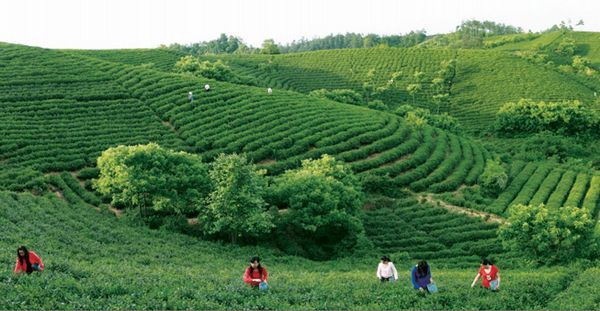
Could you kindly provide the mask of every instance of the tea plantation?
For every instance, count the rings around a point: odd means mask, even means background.
[[[185,54],[170,49],[90,50],[53,50],[0,42],[0,287],[0,309],[516,309],[600,309],[597,260],[583,260],[561,265],[543,266],[503,247],[497,228],[507,223],[513,206],[543,204],[553,211],[569,205],[588,212],[600,234],[600,174],[595,153],[576,158],[568,144],[547,159],[524,160],[528,153],[515,151],[527,144],[528,135],[500,138],[492,130],[500,106],[523,98],[548,101],[579,100],[600,111],[594,92],[600,91],[600,80],[559,69],[560,64],[536,63],[518,53],[536,50],[551,53],[566,35],[554,33],[500,37],[486,43],[486,49],[458,49],[425,47],[345,49],[274,55],[202,55],[201,61],[223,61],[240,80],[221,81],[174,71],[174,65]],[[197,237],[197,219],[188,219],[176,229],[165,226],[152,230],[130,214],[116,209],[92,187],[98,156],[110,147],[154,143],[169,149],[196,154],[209,164],[221,154],[245,154],[271,180],[301,166],[303,160],[329,155],[346,164],[362,182],[367,200],[360,214],[368,247],[330,261],[314,261],[285,253],[267,240],[241,245]],[[383,111],[308,95],[318,89],[350,89],[362,94],[366,79],[376,86],[391,86],[373,96],[388,105]],[[413,116],[401,117],[393,112],[401,103],[446,112],[458,120],[464,131],[448,131]],[[483,256],[494,259],[502,274],[502,291],[496,292],[469,288]],[[250,289],[241,280],[248,258],[259,253],[271,276],[267,293]],[[12,274],[17,246],[26,245],[43,257],[46,272],[25,277]],[[411,286],[409,271],[421,259],[428,260],[440,293],[420,296]],[[578,43],[579,53],[590,59],[590,69],[598,69],[600,49],[596,33],[568,33]],[[448,101],[439,107],[431,100],[436,91],[433,83],[442,63],[452,60],[457,65],[447,86]],[[380,255],[391,255],[401,276],[397,284],[380,284],[374,275]],[[487,194],[482,176],[492,161],[501,161],[506,171],[503,188],[496,193]],[[581,144],[591,153],[598,149],[598,137],[565,137]],[[407,92],[417,72],[423,86],[417,94]]]

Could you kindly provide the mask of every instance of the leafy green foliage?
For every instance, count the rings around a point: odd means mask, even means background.
[[[312,91],[307,95],[324,98],[344,103],[356,105],[363,105],[363,99],[362,95],[357,92],[353,90],[347,89],[335,89],[331,90],[323,89],[320,89]]]
[[[459,133],[461,128],[459,122],[455,118],[451,116],[446,113],[438,114],[431,113],[429,109],[415,107],[410,105],[401,105],[393,112],[402,117],[407,117],[411,118],[418,117],[424,120],[426,124],[443,129],[450,131],[450,132]],[[409,117],[409,113],[413,115]]]
[[[495,127],[497,131],[504,134],[533,133],[544,131],[549,131],[564,135],[597,135],[600,131],[600,115],[595,111],[585,106],[578,101],[549,102],[547,103],[543,101],[538,102],[526,99],[522,99],[516,103],[513,102],[505,104],[498,112]]]
[[[415,293],[409,280],[415,260],[404,260],[399,256],[392,256],[401,280],[392,286],[382,286],[374,276],[379,256],[357,257],[324,262],[316,262],[297,257],[283,255],[274,249],[263,247],[232,247],[162,230],[151,230],[143,226],[132,227],[106,210],[99,212],[87,206],[69,204],[53,195],[35,196],[28,193],[0,192],[0,247],[7,256],[0,274],[0,309],[33,309],[37,310],[92,309],[114,310],[133,309],[253,309],[287,310],[292,309],[363,309],[376,310],[401,309],[543,309],[575,278],[573,291],[569,286],[565,295],[579,295],[564,301],[560,308],[573,309],[577,306],[592,310],[594,296],[588,297],[595,283],[580,288],[588,279],[578,277],[575,270],[562,267],[527,269],[513,269],[501,260],[497,264],[507,285],[498,293],[468,288],[478,268],[478,259],[470,257],[460,265],[446,266],[448,259],[429,260],[433,277],[440,289],[438,293],[425,298]],[[25,244],[41,256],[47,266],[43,274],[16,276],[12,275],[16,245]],[[258,253],[270,273],[268,293],[258,292],[242,283],[241,277],[249,257]],[[31,237],[31,231],[45,238]],[[201,276],[195,275],[200,266]]]
[[[257,169],[253,164],[249,163],[245,156],[234,154],[230,155],[220,154],[211,165],[209,175],[214,185],[214,190],[208,195],[206,207],[200,210],[198,220],[205,233],[210,235],[227,236],[233,244],[240,238],[256,237],[269,232],[273,229],[272,216],[267,210],[267,204],[263,198],[266,190],[266,181],[263,176],[265,172]]]
[[[168,46],[161,46],[162,50],[176,51],[176,52],[195,55],[216,54],[226,53],[227,54],[234,54],[257,53],[258,50],[247,45],[243,42],[241,38],[233,36],[227,36],[224,32],[218,38],[214,40],[198,42],[185,45],[175,43]]]
[[[177,152],[163,148],[156,144],[152,143],[147,145],[127,146],[120,146],[108,149],[97,159],[97,166],[100,171],[100,176],[93,184],[100,194],[111,195],[113,204],[130,208],[139,208],[143,217],[149,210],[161,214],[175,214],[192,215],[197,213],[210,189],[210,181],[208,177],[208,166],[201,161],[199,156],[182,152]]]
[[[189,73],[211,79],[223,81],[237,82],[237,77],[231,70],[229,66],[224,63],[220,60],[214,62],[206,61],[202,61],[190,55],[183,57],[175,63],[175,72],[184,73]]]
[[[387,111],[389,108],[383,101],[379,100],[373,100],[369,102],[368,101],[367,107],[374,110],[385,111]]]
[[[261,51],[259,51],[263,54],[280,54],[280,52],[279,48],[273,39],[267,39],[263,41]]]
[[[505,189],[507,185],[508,181],[508,176],[502,164],[499,159],[491,160],[491,159],[486,161],[485,167],[483,173],[479,177],[479,181],[484,191],[492,195],[496,195]]]
[[[359,236],[364,230],[359,216],[364,198],[359,180],[354,175],[349,167],[329,156],[325,155],[317,160],[303,160],[301,168],[288,171],[276,178],[271,189],[274,202],[281,211],[278,222],[280,243],[280,247],[287,251],[317,259],[326,259],[332,256],[339,256],[347,254],[356,244]]]
[[[575,40],[571,38],[563,38],[554,51],[560,55],[569,57],[574,55],[576,52],[577,47],[576,44]]]
[[[548,208],[542,204],[536,206],[519,204],[511,207],[508,223],[500,227],[498,234],[505,247],[516,251],[535,261],[543,263],[560,263],[568,262],[576,258],[591,258],[597,254],[598,247],[594,232],[594,223],[589,211],[575,207],[567,206],[555,209]]]

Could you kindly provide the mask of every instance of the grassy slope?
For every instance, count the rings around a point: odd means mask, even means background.
[[[199,79],[187,76],[166,73],[141,66],[129,66],[103,60],[104,51],[98,59],[75,53],[5,45],[0,53],[7,61],[0,71],[6,78],[3,83],[11,92],[0,97],[0,128],[6,134],[1,139],[0,166],[7,169],[0,176],[0,187],[17,191],[22,181],[14,178],[23,167],[33,175],[55,171],[72,170],[91,165],[102,150],[118,144],[132,144],[155,141],[172,148],[197,152],[209,161],[219,153],[243,152],[274,174],[298,166],[302,159],[318,157],[327,153],[351,163],[356,172],[365,173],[389,174],[396,179],[399,186],[410,186],[415,190],[424,190],[430,185],[435,185],[436,192],[455,189],[464,181],[472,185],[482,168],[485,150],[466,139],[429,128],[413,130],[401,119],[394,115],[311,97],[295,92],[278,90],[270,97],[264,89]],[[196,91],[207,81],[212,85],[211,93],[198,92],[193,106],[187,101],[187,91]],[[460,161],[463,155],[476,161]],[[27,61],[29,70],[24,70],[21,65]],[[10,74],[15,74],[19,77],[13,81]]]
[[[417,71],[425,72],[424,91],[416,96],[414,104],[436,110],[431,99],[432,91],[429,85],[442,60],[457,59],[458,69],[451,92],[451,105],[441,109],[459,118],[467,130],[478,131],[487,128],[493,120],[495,113],[503,103],[524,98],[544,100],[578,99],[588,103],[594,102],[593,92],[600,88],[595,81],[586,81],[562,74],[555,69],[532,64],[511,54],[516,50],[553,49],[565,35],[558,31],[538,36],[531,40],[504,44],[490,50],[458,50],[413,48],[409,49],[395,48],[349,49],[308,52],[279,55],[220,55],[202,57],[210,60],[225,59],[239,75],[254,77],[259,85],[307,93],[318,88],[348,88],[359,90],[369,70],[375,69],[375,79],[379,85],[385,83],[394,72],[403,72],[392,89],[378,96],[393,107],[401,103],[413,103],[413,99],[406,91],[406,86],[412,82],[412,74]],[[597,65],[600,61],[600,46],[597,42],[598,33],[575,32],[567,34],[577,41],[581,54]],[[130,56],[134,51],[112,52],[76,51],[83,54],[92,55],[97,53],[99,57],[131,64],[141,64]],[[154,57],[156,63],[165,64],[176,60],[164,50],[143,51],[148,63]]]
[[[368,300],[373,289],[370,267],[360,263],[355,268],[347,262],[316,264],[296,258],[281,256],[271,250],[231,249],[184,237],[139,228],[131,229],[105,217],[100,220],[89,206],[68,205],[54,198],[41,198],[3,193],[5,206],[26,206],[15,210],[5,207],[2,211],[6,239],[1,242],[5,255],[17,244],[26,243],[37,249],[51,249],[46,257],[56,261],[58,268],[38,279],[13,279],[4,273],[2,286],[14,286],[35,292],[50,289],[43,297],[34,298],[25,293],[6,297],[6,308],[63,308],[68,301],[79,301],[73,308],[98,308],[103,305],[113,308],[166,308],[171,306],[182,308],[293,308],[435,308],[536,308],[540,308],[563,288],[571,276],[561,269],[548,271],[548,280],[532,280],[529,273],[516,271],[510,274],[515,286],[494,298],[478,292],[465,300],[468,290],[458,288],[469,282],[472,273],[455,270],[440,271],[438,282],[453,289],[427,300],[418,300],[406,284],[392,291],[383,288],[382,295],[394,298],[387,300]],[[49,99],[31,97],[28,88],[23,88],[1,105],[5,110],[2,115],[7,120],[24,122],[39,114],[42,118],[48,115],[61,116],[69,121],[71,117],[58,107],[76,107],[79,102],[94,102],[100,96],[100,100],[111,102],[101,94],[119,94],[119,99],[143,103],[142,107],[155,124],[161,124],[173,137],[167,141],[178,140],[177,146],[201,153],[208,158],[220,151],[230,152],[247,150],[250,140],[240,144],[240,140],[261,138],[252,129],[264,123],[269,114],[255,115],[258,111],[282,108],[276,117],[298,117],[297,111],[288,111],[290,106],[305,106],[307,110],[326,111],[337,118],[358,122],[366,117],[375,127],[364,132],[342,131],[348,133],[333,139],[329,136],[341,130],[338,126],[330,128],[331,134],[321,137],[315,132],[315,139],[297,151],[298,159],[333,150],[354,159],[362,148],[371,147],[362,160],[352,165],[385,171],[389,165],[368,162],[383,155],[374,145],[388,137],[386,127],[398,132],[402,130],[401,122],[394,125],[389,115],[325,101],[314,100],[293,92],[280,92],[272,97],[265,96],[264,90],[210,81],[214,91],[199,98],[200,110],[186,104],[185,91],[198,87],[200,81],[140,68],[128,67],[84,57],[71,57],[47,50],[23,49],[13,53],[5,53],[15,48],[3,46],[0,56],[14,67],[2,66],[5,77],[17,73],[18,79],[8,81],[8,85],[30,85],[38,69],[48,81],[39,78],[40,84],[53,84],[52,80],[61,79],[68,85],[73,77],[84,77],[91,70],[100,77],[95,82],[116,79],[100,83],[99,92],[82,92],[79,96],[75,90],[88,89],[69,85],[49,89],[43,94],[77,94],[72,98],[54,98],[44,113],[33,108]],[[452,155],[478,146],[443,133],[422,131],[425,137],[420,146],[431,145],[433,149],[422,149],[421,154],[432,155],[405,172],[399,169],[398,179],[406,186],[405,176],[418,176],[417,171],[425,171],[424,180],[440,181],[461,166]],[[239,284],[239,271],[243,266],[243,259],[235,269],[222,270],[216,258],[239,258],[255,252],[274,258],[270,265],[276,270],[293,272],[281,273],[280,290],[274,289],[271,296],[255,296]],[[188,291],[189,266],[213,267],[226,276],[226,286],[219,277],[192,279],[192,288],[206,288],[202,292]],[[126,271],[114,270],[125,249],[143,254]],[[282,139],[267,137],[249,150],[257,159],[270,160],[278,149],[258,152],[260,146]],[[174,253],[183,254],[180,261],[174,260],[160,248],[168,239],[181,246],[169,249]],[[378,133],[367,141],[358,140],[357,145],[339,146],[351,137],[359,136],[367,139],[370,130]],[[191,251],[215,254],[202,259],[192,258],[181,250],[192,244]],[[73,252],[75,260],[67,259],[61,254],[71,252],[69,245],[82,245],[84,249]],[[143,284],[160,278],[164,285],[152,290],[145,288]],[[402,167],[403,153],[398,153],[387,162]],[[24,223],[24,215],[39,215],[44,221]],[[24,235],[27,229],[49,238],[36,240]],[[31,64],[31,71],[15,69],[39,57],[42,61]],[[78,232],[77,236],[64,236],[63,224]],[[10,109],[21,106],[31,113],[20,120],[17,116],[24,112]],[[50,130],[44,122],[38,123],[34,134]],[[148,277],[133,286],[128,280],[142,274]],[[453,248],[453,241],[446,246],[441,234],[436,243],[442,247]],[[348,287],[338,286],[348,278],[355,280],[355,285]],[[103,149],[101,144],[91,146],[91,155]],[[36,164],[43,162],[34,155],[31,159],[18,158]],[[445,138],[444,143],[427,142],[428,134],[433,139]],[[84,119],[88,106],[84,105],[77,110]],[[42,158],[45,162],[62,161],[57,153],[55,158]],[[309,286],[305,288],[290,280],[295,277]],[[414,211],[401,209],[398,215],[414,215]],[[58,144],[63,131],[57,130],[57,140],[47,144]],[[213,139],[205,130],[222,127],[215,131]],[[243,102],[248,96],[258,103],[252,111],[253,101]],[[7,258],[3,261],[9,269],[13,259]],[[326,271],[322,273],[303,273],[304,270]],[[40,143],[33,137],[24,144]],[[85,230],[93,224],[98,224],[92,232]],[[461,245],[470,250],[466,254],[474,254],[470,245]],[[144,241],[148,249],[140,248],[139,241]],[[15,138],[28,136],[15,131]],[[388,150],[391,155],[396,145],[391,144]],[[19,129],[30,130],[31,126],[21,125]],[[307,290],[314,298],[306,300]],[[22,145],[15,142],[16,150],[20,150]],[[105,116],[111,116],[115,111],[107,111]],[[90,252],[94,260],[85,259]],[[533,288],[524,293],[520,288]],[[294,165],[295,160],[281,166]],[[107,123],[98,128],[110,128]],[[130,107],[119,103],[117,107]],[[340,299],[352,295],[353,299]],[[82,73],[73,68],[83,68]],[[52,211],[46,206],[56,206]],[[76,140],[73,145],[82,144]]]
[[[429,82],[433,79],[441,61],[453,58],[457,58],[457,71],[451,91],[451,105],[441,109],[458,117],[466,129],[476,131],[488,128],[500,106],[506,102],[527,98],[543,100],[579,99],[585,102],[593,102],[593,89],[550,69],[534,65],[507,52],[490,50],[398,49],[394,48],[384,49],[356,49],[323,51],[275,56],[213,56],[208,59],[222,58],[228,61],[242,74],[258,77],[259,81],[267,85],[291,89],[303,92],[321,88],[351,88],[358,90],[368,71],[375,68],[377,83],[382,84],[395,72],[399,71],[403,74],[392,89],[379,97],[393,107],[400,103],[413,103],[412,97],[406,92],[406,86],[412,82],[412,74],[417,71],[422,71],[427,75],[424,91],[416,97],[415,105],[435,109],[431,97],[432,92]],[[265,69],[270,61],[273,65],[271,69]]]
[[[409,284],[410,262],[397,262],[401,282],[394,287],[378,285],[374,275],[377,259],[353,259],[320,263],[283,255],[261,247],[232,247],[171,233],[130,226],[116,219],[109,213],[100,213],[88,206],[80,204],[68,204],[52,195],[37,197],[27,194],[0,192],[0,248],[2,269],[0,273],[0,309],[285,309],[541,309],[567,286],[573,277],[565,268],[542,269],[538,271],[510,270],[500,264],[503,280],[503,291],[496,294],[470,289],[469,285],[477,268],[477,263],[463,269],[438,268],[433,262],[433,276],[441,290],[439,294],[424,298],[416,294]],[[247,257],[259,253],[271,273],[269,293],[265,294],[248,289],[240,281]],[[14,249],[21,244],[27,244],[41,255],[47,267],[43,274],[16,278],[10,272],[14,263]],[[580,304],[562,303],[561,308],[571,308]],[[579,294],[586,298],[587,291]]]

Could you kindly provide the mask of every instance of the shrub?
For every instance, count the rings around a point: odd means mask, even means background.
[[[506,188],[508,180],[508,176],[500,160],[496,159],[497,160],[487,160],[484,171],[479,178],[479,182],[485,192],[492,195],[496,195]]]
[[[583,105],[578,101],[548,102],[537,102],[527,99],[522,99],[516,103],[510,102],[501,107],[497,114],[496,118],[495,127],[498,132],[506,135],[521,133],[535,133],[543,131],[548,131],[564,135],[582,135],[580,134],[597,135],[600,133],[600,117],[597,112]]]
[[[536,206],[519,204],[511,207],[509,211],[510,215],[508,222],[499,228],[498,234],[503,243],[504,247],[519,252],[529,258],[541,263],[565,263],[577,258],[590,258],[597,255],[598,248],[594,234],[594,223],[589,211],[575,207],[563,207],[556,209],[550,209],[542,204]]]
[[[417,117],[427,122],[427,124],[450,131],[456,133],[460,132],[461,128],[459,122],[455,118],[451,116],[446,113],[438,114],[431,113],[429,109],[420,108],[409,105],[401,105],[393,112],[402,117],[408,118],[412,118]]]
[[[267,212],[267,204],[263,198],[266,188],[265,171],[256,169],[255,165],[251,164],[244,155],[234,154],[230,155],[220,154],[212,164],[209,175],[214,184],[214,190],[208,195],[206,208],[200,210],[198,220],[205,234],[221,236],[226,236],[235,244],[239,238],[256,237],[268,232],[273,228],[272,215]]]
[[[208,177],[208,168],[201,160],[199,156],[182,152],[177,152],[163,148],[156,144],[152,143],[147,145],[127,146],[119,146],[105,150],[97,160],[97,166],[100,171],[99,179],[94,180],[94,187],[102,194],[112,196],[112,203],[129,208],[139,208],[142,215],[148,215],[148,212],[164,214],[179,214],[190,215],[195,214],[210,189],[210,181]]]
[[[355,247],[360,237],[363,233],[363,226],[359,216],[364,198],[359,180],[353,174],[350,168],[328,155],[324,155],[320,160],[304,160],[300,169],[286,171],[283,175],[276,178],[272,189],[273,195],[271,199],[280,209],[280,216],[278,220],[278,236],[280,246],[285,250],[320,260],[346,254]]]
[[[190,73],[194,75],[221,81],[239,82],[238,77],[233,72],[230,67],[220,60],[214,62],[206,61],[202,61],[192,56],[188,55],[181,58],[175,65],[175,72],[184,73]]]
[[[309,95],[311,96],[328,99],[344,103],[355,105],[359,105],[359,106],[363,104],[363,99],[362,95],[357,92],[353,90],[347,89],[337,89],[331,90],[323,89],[319,89],[310,92]]]
[[[383,101],[379,100],[372,100],[374,101],[370,101],[367,105],[367,107],[371,109],[383,111],[387,111],[389,109],[388,107]]]

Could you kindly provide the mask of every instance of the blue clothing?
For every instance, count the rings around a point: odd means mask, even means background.
[[[431,275],[430,269],[428,266],[427,274],[423,277],[419,277],[418,275],[417,268],[416,266],[412,268],[411,276],[411,280],[414,288],[417,289],[422,288],[426,289],[428,284],[430,283]]]

